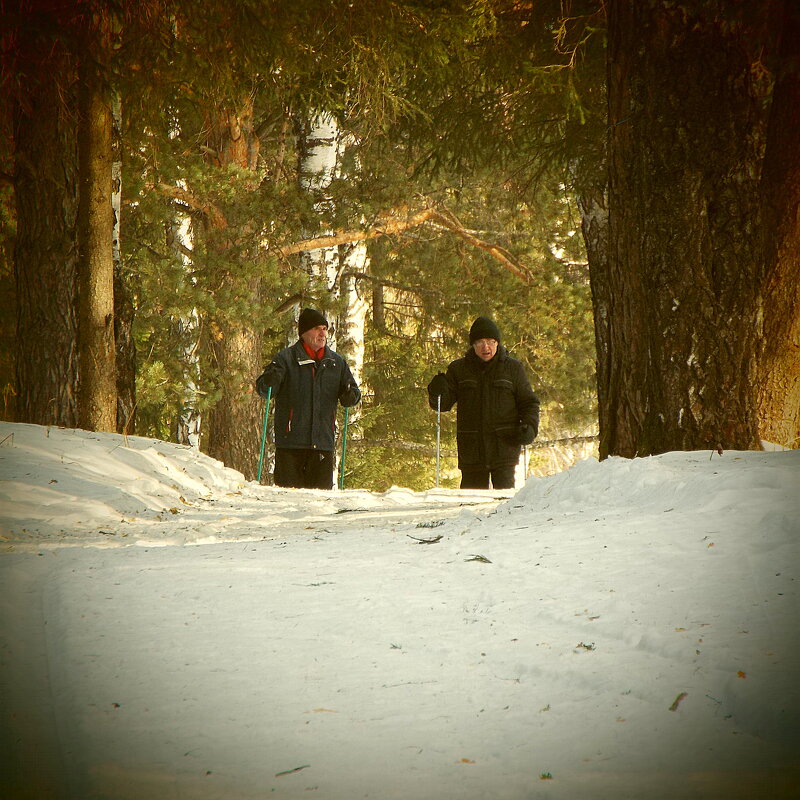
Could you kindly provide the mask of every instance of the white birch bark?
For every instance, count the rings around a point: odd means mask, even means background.
[[[199,316],[196,309],[192,309],[188,316],[179,318],[176,322],[181,338],[186,337],[187,343],[183,352],[183,365],[185,380],[183,391],[183,401],[176,425],[176,441],[180,444],[188,445],[197,449],[200,445],[202,414],[197,410],[200,373],[198,346]],[[190,215],[176,211],[170,230],[170,245],[180,259],[187,273],[191,271],[192,261],[189,255],[193,250],[194,240]]]
[[[341,352],[347,359],[355,378],[360,385],[363,369],[365,324],[368,305],[366,297],[359,295],[357,282],[343,277],[350,272],[365,272],[368,266],[366,244],[359,243],[354,245],[331,247],[303,253],[301,262],[312,278],[322,282],[333,300],[344,299],[344,312],[335,319],[329,339],[330,348]],[[312,122],[301,148],[300,173],[301,186],[315,197],[315,207],[321,216],[327,213],[333,201],[327,191],[333,178],[342,177],[341,160],[347,141],[334,118],[326,114],[319,114]],[[330,235],[332,230],[307,231],[308,236]]]
[[[328,114],[320,114],[310,122],[308,131],[301,145],[301,154],[299,167],[301,187],[314,197],[314,208],[322,218],[333,201],[328,195],[328,189],[339,168],[339,129],[335,119]],[[302,253],[301,263],[311,276],[321,281],[329,292],[337,294],[337,280],[339,273],[338,248],[332,247]],[[307,236],[331,234],[330,229],[305,231]]]

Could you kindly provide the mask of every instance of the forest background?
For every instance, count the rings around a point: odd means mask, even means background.
[[[295,2],[147,0],[131,2],[17,0],[3,4],[3,126],[0,332],[5,343],[0,364],[5,419],[122,432],[192,443],[253,479],[257,471],[264,406],[252,383],[272,354],[295,338],[297,309],[318,306],[333,322],[333,345],[352,364],[366,395],[349,422],[347,486],[380,490],[394,484],[423,489],[433,485],[436,415],[427,405],[425,386],[432,375],[466,350],[468,325],[479,313],[494,317],[544,403],[540,441],[572,440],[579,449],[599,431],[599,455],[636,456],[677,449],[757,449],[762,438],[795,448],[800,434],[800,268],[798,264],[798,98],[797,8],[790,1],[724,2],[474,0],[470,2]],[[454,485],[454,419],[443,415],[444,485]],[[555,447],[533,451],[532,469],[552,469],[543,454]]]

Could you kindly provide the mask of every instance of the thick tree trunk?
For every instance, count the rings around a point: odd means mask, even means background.
[[[736,17],[726,2],[699,0],[677,6],[661,0],[619,0],[609,5],[608,87],[609,97],[609,257],[605,274],[592,276],[595,287],[601,287],[609,305],[607,362],[600,361],[599,384],[608,388],[602,415],[600,457],[649,455],[670,450],[759,447],[754,391],[760,264],[758,181],[763,136],[762,101],[755,86],[748,47],[763,40],[759,22]],[[743,17],[750,11],[737,6]]]
[[[218,387],[223,395],[211,411],[207,452],[230,467],[240,471],[249,480],[256,480],[263,409],[263,402],[253,393],[253,382],[262,369],[261,358],[262,332],[250,329],[240,324],[221,322],[212,326],[212,351],[219,374]],[[256,279],[251,282],[251,297],[257,298],[260,281]]]
[[[15,351],[16,397],[15,419],[22,422],[70,427],[77,426],[77,390],[78,370],[76,301],[77,277],[76,221],[78,204],[75,75],[71,60],[58,43],[37,41],[31,37],[31,25],[20,35],[19,50],[30,66],[36,64],[36,72],[31,74],[14,112],[15,186],[17,232],[14,251],[17,315],[17,330]]]
[[[210,433],[206,449],[209,454],[242,473],[251,481],[257,474],[263,404],[253,391],[253,382],[262,369],[262,332],[245,321],[220,318],[210,320],[212,353],[218,375],[218,387],[222,396],[209,415]],[[253,129],[252,101],[242,102],[236,112],[218,112],[210,121],[209,147],[217,154],[219,167],[235,164],[244,169],[255,169],[258,152],[258,141]],[[223,288],[254,309],[261,303],[261,278],[244,278],[227,271],[220,277]],[[216,231],[209,234],[208,246],[216,250],[216,257],[223,261],[227,258],[233,231]]]
[[[80,171],[78,225],[79,261],[79,341],[80,363],[79,422],[82,428],[100,431],[116,431],[117,405],[114,330],[114,269],[112,249],[114,222],[112,203],[112,122],[111,99],[105,75],[100,75],[94,57],[101,65],[106,63],[110,45],[110,30],[107,18],[98,18],[88,39],[81,65],[79,132],[79,167]]]
[[[793,448],[800,448],[800,137],[800,8],[795,1],[786,0],[784,17],[780,26],[781,36],[780,56],[776,68],[776,82],[772,100],[762,181],[764,204],[765,280],[760,362],[759,429],[762,439]]]

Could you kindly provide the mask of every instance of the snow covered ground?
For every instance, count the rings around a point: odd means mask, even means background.
[[[444,800],[800,798],[800,645],[798,591],[800,556],[800,452],[671,453],[648,459],[585,461],[558,475],[531,480],[516,493],[468,491],[312,492],[261,487],[190,448],[139,438],[0,422],[0,798],[141,799],[279,798]]]

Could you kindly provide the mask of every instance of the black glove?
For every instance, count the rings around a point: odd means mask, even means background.
[[[279,380],[280,371],[276,364],[270,364],[259,377],[256,381],[256,391],[262,398],[267,399],[270,388],[274,390]]]
[[[360,398],[360,392],[355,382],[350,380],[346,385],[345,388],[340,397],[340,402],[345,406],[351,406],[356,404]]]
[[[444,396],[449,391],[449,386],[445,374],[440,372],[432,379],[427,388],[430,397],[433,398]]]
[[[524,424],[519,424],[515,438],[518,445],[522,446],[531,444],[534,440],[537,432],[534,427]]]

